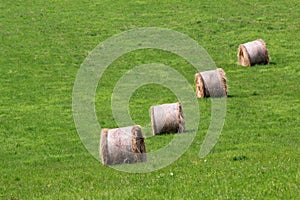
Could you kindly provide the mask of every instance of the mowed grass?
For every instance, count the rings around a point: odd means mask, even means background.
[[[219,1],[129,1],[83,0],[39,1],[0,1],[0,8],[0,189],[0,199],[299,199],[299,171],[300,73],[299,55],[300,43],[300,9],[298,1],[235,1],[231,0]],[[72,114],[72,91],[77,72],[86,57],[99,43],[116,34],[138,27],[162,27],[181,32],[191,37],[207,50],[218,67],[222,67],[227,74],[229,91],[226,120],[219,141],[210,154],[203,159],[199,159],[199,151],[210,122],[210,109],[211,103],[209,99],[198,100],[201,113],[199,130],[191,146],[179,159],[167,167],[150,173],[142,174],[133,174],[122,172],[103,166],[87,152],[77,133]],[[195,71],[190,64],[178,56],[158,50],[140,50],[122,56],[111,65],[104,74],[98,85],[95,105],[99,123],[104,127],[116,127],[110,108],[111,95],[115,84],[125,72],[138,65],[150,63],[162,63],[178,70],[192,85]],[[132,118],[139,124],[144,125],[149,123],[149,105],[176,101],[176,97],[167,89],[157,85],[148,85],[140,88],[133,94],[129,105]],[[244,67],[238,66],[236,56],[238,44],[257,39],[262,38],[267,44],[271,58],[271,64],[264,66]],[[148,138],[146,142],[149,151],[160,147],[170,141],[173,135]]]

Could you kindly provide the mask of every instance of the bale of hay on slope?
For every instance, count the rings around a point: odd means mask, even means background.
[[[253,41],[242,44],[239,45],[238,50],[238,63],[243,66],[252,66],[258,64],[269,64],[269,56],[267,48],[265,43],[262,39],[258,39],[258,40]]]
[[[227,95],[227,81],[224,70],[222,68],[218,68],[215,70],[211,70],[203,72],[196,73],[195,76],[196,95],[198,98],[213,97],[226,97]]]
[[[100,147],[100,154],[102,161],[103,165],[111,165],[129,163],[146,162],[146,148],[142,131],[140,126],[136,125],[137,126],[133,126],[111,129],[105,128],[101,130]]]
[[[153,135],[157,135],[165,133],[181,133],[184,131],[185,127],[185,123],[183,111],[181,103],[177,102],[177,103],[164,104],[155,106],[151,106],[150,110],[152,127]]]

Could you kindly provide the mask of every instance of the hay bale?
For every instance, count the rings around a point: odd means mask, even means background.
[[[151,114],[151,119],[153,135],[156,135],[166,133],[181,133],[183,132],[185,128],[185,124],[183,112],[182,108],[181,103],[177,102],[178,103],[164,104],[155,106],[151,106],[150,110]]]
[[[252,41],[244,44],[240,44],[238,48],[238,63],[243,66],[252,66],[256,64],[269,64],[269,56],[267,48],[265,42],[261,39],[257,39],[259,40]]]
[[[226,82],[227,82],[224,70],[222,68],[218,68],[215,70],[211,70],[203,72],[196,73],[195,76],[196,95],[198,98],[213,97],[223,97],[227,96],[227,86]]]
[[[140,126],[136,125],[137,126],[133,126],[111,129],[105,128],[101,130],[100,147],[100,153],[103,165],[111,165],[128,163],[145,162],[146,160],[146,149],[143,135]]]

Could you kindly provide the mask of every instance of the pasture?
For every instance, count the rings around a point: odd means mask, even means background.
[[[38,1],[2,0],[0,4],[0,187],[0,199],[300,199],[299,147],[300,141],[300,64],[299,60],[300,40],[300,9],[299,2],[295,0],[261,1],[257,0],[245,1],[226,0],[222,1],[189,1],[170,0],[164,1],[64,0]],[[72,113],[72,93],[75,79],[80,66],[92,50],[101,42],[117,34],[140,27],[160,27],[180,32],[197,41],[209,54],[217,66],[223,68],[226,73],[229,96],[226,100],[226,116],[224,126],[217,144],[205,158],[199,159],[199,151],[210,122],[211,103],[210,99],[197,99],[201,111],[199,128],[195,138],[187,150],[178,160],[166,167],[149,173],[126,173],[104,166],[87,151],[76,131]],[[116,126],[111,109],[111,95],[115,85],[122,75],[135,66],[150,63],[163,63],[179,71],[193,86],[195,70],[186,60],[168,52],[152,49],[145,49],[128,53],[119,58],[106,70],[98,84],[95,102],[95,108],[98,119],[103,127],[112,128]],[[151,105],[177,101],[176,96],[168,89],[159,85],[152,84],[139,87],[131,97],[129,106],[132,119],[142,126],[149,123],[149,109]],[[261,38],[266,42],[271,61],[269,65],[256,65],[252,67],[242,67],[237,64],[237,52],[238,44]],[[172,138],[173,134],[146,139],[147,150],[153,151],[166,145]]]

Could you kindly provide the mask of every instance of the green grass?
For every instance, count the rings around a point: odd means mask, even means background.
[[[0,1],[0,179],[0,199],[299,199],[299,175],[300,70],[299,60],[300,38],[300,9],[298,1],[235,1],[231,0],[219,1],[188,1],[170,0],[161,2],[157,1],[109,1],[103,0],[21,1]],[[162,27],[181,32],[191,37],[206,49],[218,66],[223,68],[227,74],[229,90],[226,119],[220,139],[210,154],[202,160],[198,157],[200,148],[210,121],[210,103],[208,99],[198,101],[201,111],[201,121],[197,135],[189,149],[175,162],[160,170],[144,174],[132,174],[121,172],[103,166],[86,151],[77,133],[72,115],[72,89],[78,69],[90,51],[102,41],[116,34],[136,27]],[[141,50],[124,55],[113,63],[107,70],[98,85],[96,103],[97,116],[102,126],[109,127],[115,126],[109,105],[114,85],[125,72],[135,66],[147,63],[163,63],[176,69],[193,84],[194,69],[181,58],[175,55],[157,50]],[[158,86],[150,85],[139,89],[134,93],[130,103],[130,111],[134,120],[143,125],[149,123],[148,106],[176,100],[172,93]],[[249,68],[238,66],[236,54],[238,44],[257,39],[262,37],[266,42],[271,58],[271,64],[266,66],[256,66]],[[158,148],[174,136],[169,135],[149,139],[147,143],[149,151]]]

